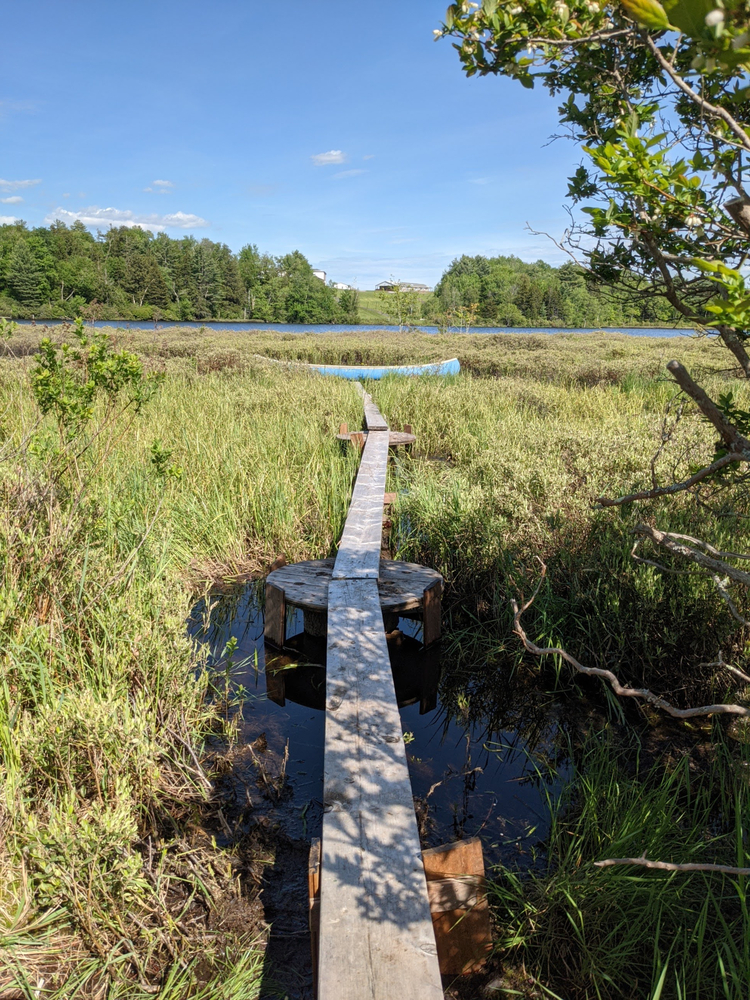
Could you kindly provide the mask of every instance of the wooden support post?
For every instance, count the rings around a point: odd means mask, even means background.
[[[314,990],[317,997],[319,939],[320,925],[320,876],[321,842],[320,838],[312,838],[309,855],[308,872],[309,913],[309,925],[311,944],[311,952]]]
[[[272,584],[266,583],[265,592],[265,602],[264,635],[265,641],[281,649],[285,646],[286,603],[284,591]]]
[[[349,437],[352,444],[358,446],[360,450],[363,450],[366,438],[364,433],[361,430],[356,432],[352,432]]]
[[[460,975],[480,971],[492,948],[491,922],[486,894],[482,848],[479,838],[467,840],[423,851],[423,859],[433,925],[435,931],[441,974],[446,975]]]
[[[348,432],[348,427],[347,423],[341,423],[339,429],[339,433],[342,434],[347,434]]]
[[[439,683],[441,672],[440,647],[433,645],[430,649],[422,650],[422,663],[420,685],[420,715],[428,714],[436,708]]]
[[[484,965],[492,948],[492,929],[487,899],[482,847],[479,838],[472,839],[425,850],[422,855],[432,921],[436,942],[440,970],[443,975],[465,975],[480,971]],[[317,996],[320,916],[321,840],[315,837],[311,844],[308,869],[309,917],[314,984]]]
[[[437,580],[424,590],[423,607],[423,643],[426,648],[441,638],[441,612],[442,580]]]
[[[413,434],[412,424],[404,424],[403,430],[407,433]],[[411,455],[413,446],[412,444],[405,445],[405,450],[407,454]]]
[[[266,693],[269,700],[282,707],[285,707],[285,671],[283,666],[274,667],[273,657],[266,657],[265,669],[266,687]]]

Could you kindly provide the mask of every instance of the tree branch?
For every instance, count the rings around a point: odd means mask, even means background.
[[[616,858],[593,862],[594,866],[601,868],[618,865],[633,865],[653,869],[684,872],[697,871],[716,872],[733,875],[750,875],[750,868],[742,868],[718,864],[702,863],[674,863],[648,860],[643,856],[642,858]]]
[[[723,121],[737,137],[743,148],[750,151],[750,138],[742,127],[726,109],[711,104],[694,91],[676,71],[669,61],[665,58],[656,44],[647,32],[641,32],[641,36],[654,57],[659,64],[680,90],[684,93],[704,112]]]
[[[599,677],[607,681],[618,696],[641,699],[677,718],[692,718],[698,716],[729,714],[750,717],[750,708],[735,704],[716,704],[683,709],[676,708],[664,699],[644,688],[640,689],[623,686],[613,672],[602,668],[586,667],[570,654],[561,648],[553,647],[542,648],[531,642],[521,624],[521,616],[533,603],[546,576],[547,565],[537,556],[542,572],[531,598],[520,607],[515,599],[511,600],[514,616],[514,632],[518,635],[527,651],[538,657],[549,655],[559,656],[574,668],[576,672],[586,675]]]
[[[686,558],[714,574],[720,574],[743,586],[750,587],[750,573],[740,570],[726,562],[697,550],[685,544],[681,544],[680,540],[688,537],[661,531],[646,524],[641,523],[635,527],[634,532],[638,536],[650,538],[654,542],[676,555]],[[703,544],[696,540],[690,539],[695,544]]]
[[[601,497],[596,498],[596,503],[602,508],[616,506],[635,501],[650,499],[673,494],[687,490],[731,463],[746,460],[742,454],[731,452],[708,466],[700,470],[686,480],[666,486],[638,492],[612,499]]]
[[[750,457],[750,441],[738,432],[735,426],[728,421],[722,412],[706,393],[701,386],[694,381],[682,364],[674,360],[668,363],[666,367],[680,387],[694,400],[705,417],[712,423],[719,433],[725,446],[732,451],[743,453],[746,459]]]

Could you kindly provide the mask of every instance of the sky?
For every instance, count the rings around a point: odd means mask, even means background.
[[[0,70],[0,220],[23,219],[31,226],[80,219],[94,231],[123,223],[224,242],[236,251],[249,242],[276,256],[298,249],[330,278],[368,289],[386,278],[435,284],[452,259],[463,254],[514,254],[526,260],[564,261],[553,242],[528,228],[560,238],[566,226],[565,190],[581,154],[569,141],[548,142],[557,127],[557,100],[540,88],[530,92],[508,79],[465,77],[450,40],[432,38],[444,12],[445,0],[234,0],[128,0],[124,3],[78,0],[27,0],[4,5],[3,55]]]

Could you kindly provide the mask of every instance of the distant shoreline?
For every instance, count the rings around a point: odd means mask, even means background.
[[[320,324],[215,318],[202,320],[140,319],[117,318],[96,320],[92,323],[97,328],[111,327],[128,329],[161,330],[180,328],[189,329],[212,328],[219,325],[227,329],[248,329],[311,332],[329,331],[334,332],[379,330],[402,332],[441,332],[436,324],[428,323],[411,325],[400,331],[396,324],[367,322],[336,324]],[[444,332],[449,335],[480,333],[582,333],[607,332],[628,334],[632,331],[663,331],[669,335],[691,334],[696,328],[692,326],[666,326],[655,324],[643,324],[635,326],[607,326],[567,327],[559,325],[502,326],[476,323],[467,330],[449,326]],[[29,319],[25,318],[0,317],[21,326],[42,327],[69,325],[76,321],[72,318]],[[86,321],[88,327],[93,321]]]

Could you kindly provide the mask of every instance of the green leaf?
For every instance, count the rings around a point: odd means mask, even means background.
[[[705,16],[718,7],[716,0],[664,0],[664,7],[669,18],[670,23],[694,39],[701,37],[706,30]]]
[[[694,257],[691,261],[692,264],[704,272],[713,273],[717,273],[719,270],[719,265],[715,262],[704,260],[700,258]]]
[[[622,0],[622,5],[628,15],[639,24],[653,30],[667,30],[670,25],[665,8],[656,0]]]

